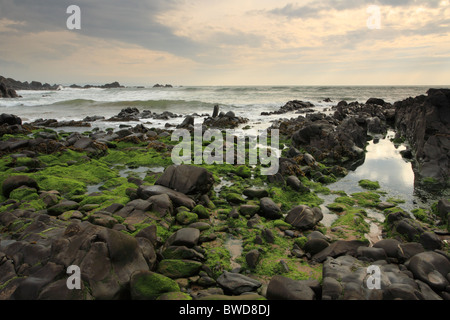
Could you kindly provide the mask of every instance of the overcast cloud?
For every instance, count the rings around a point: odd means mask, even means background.
[[[380,0],[283,1],[275,0],[245,1],[199,0],[195,1],[169,0],[126,1],[112,0],[20,0],[0,0],[0,74],[20,80],[37,80],[53,83],[103,83],[116,80],[129,85],[163,82],[185,85],[196,84],[212,85],[271,84],[360,84],[361,78],[367,84],[450,84],[450,1]],[[69,5],[78,5],[81,9],[81,30],[67,30],[66,25],[67,15],[66,10]],[[370,30],[366,24],[369,14],[366,10],[371,5],[379,5],[381,13],[381,30]],[[385,75],[380,75],[380,69],[385,70]]]

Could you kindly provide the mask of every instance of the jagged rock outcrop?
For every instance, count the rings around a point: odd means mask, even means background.
[[[398,131],[409,143],[412,149],[415,162],[412,164],[416,174],[416,182],[423,184],[437,184],[448,188],[450,179],[450,89],[431,89],[427,91],[427,96],[422,95],[414,98],[409,98],[394,104],[396,110],[395,121],[395,126]],[[417,180],[417,174],[421,179]]]

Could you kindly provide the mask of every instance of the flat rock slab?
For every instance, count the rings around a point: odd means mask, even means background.
[[[200,236],[200,232],[199,229],[195,228],[191,228],[187,227],[188,228],[183,228],[177,231],[168,238],[166,242],[166,246],[185,246],[189,248],[191,248],[197,245]]]
[[[151,186],[142,186],[138,188],[137,193],[138,197],[142,199],[146,200],[153,196],[158,195],[165,194],[169,197],[173,204],[177,207],[184,206],[190,209],[194,208],[196,204],[194,200],[182,193],[163,186],[157,185]]]
[[[270,281],[267,290],[267,298],[270,300],[315,300],[315,293],[305,282],[291,279],[286,277],[275,275]]]
[[[232,294],[237,295],[247,292],[251,292],[257,290],[262,284],[258,281],[244,275],[236,273],[233,273],[225,271],[217,280],[217,282],[220,286],[224,288],[224,290]]]
[[[356,256],[358,247],[364,246],[367,247],[368,245],[366,242],[355,240],[350,241],[338,240],[320,252],[314,255],[312,259],[318,262],[323,262],[329,257],[335,258],[343,255],[347,255]]]

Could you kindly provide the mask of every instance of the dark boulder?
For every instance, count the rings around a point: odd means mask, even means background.
[[[420,96],[397,102],[393,105],[396,109],[395,126],[398,131],[409,143],[412,149],[416,161],[413,162],[413,168],[417,174],[416,181],[425,187],[439,186],[440,187],[448,187],[450,172],[450,155],[449,151],[450,142],[449,137],[450,129],[450,89],[429,89],[426,96]]]
[[[312,256],[320,252],[325,249],[329,246],[329,244],[326,240],[322,239],[316,239],[318,238],[314,239],[311,239],[306,242],[303,248],[303,250],[307,253],[311,254]]]
[[[420,253],[412,257],[409,262],[407,267],[413,274],[415,278],[420,280],[424,282],[432,288],[435,292],[445,291],[449,284],[449,280],[446,278],[450,272],[450,262],[448,258],[438,253],[431,251]]]
[[[137,196],[142,199],[146,200],[153,196],[158,195],[165,194],[168,196],[175,207],[184,206],[190,209],[194,208],[196,204],[194,200],[190,198],[186,195],[180,192],[175,191],[169,188],[163,186],[157,185],[147,186],[143,185],[138,188],[137,192]]]
[[[268,285],[267,290],[267,299],[272,300],[315,300],[316,296],[313,290],[303,281],[295,280],[281,276],[277,275],[272,277]]]
[[[372,246],[375,248],[380,248],[384,249],[385,252],[388,257],[393,258],[398,258],[397,254],[400,243],[401,244],[399,240],[393,239],[384,239],[377,242]]]
[[[180,124],[175,128],[180,129],[194,129],[194,124],[195,120],[193,116],[188,115],[181,124]]]
[[[383,106],[385,105],[385,101],[383,99],[377,98],[369,98],[366,102],[366,104],[373,104]]]
[[[3,124],[12,125],[22,125],[22,119],[19,117],[12,114],[6,114],[4,113],[0,115],[0,125],[5,125]]]
[[[281,210],[278,206],[271,198],[265,197],[260,200],[260,208],[261,216],[262,216],[268,219],[274,219],[272,220],[278,219],[282,217]]]
[[[448,216],[449,216],[450,210],[450,201],[449,201],[445,199],[440,199],[437,205],[437,210],[440,216],[443,220],[444,221],[446,221]]]
[[[225,271],[217,280],[217,282],[225,291],[234,295],[239,295],[243,293],[256,291],[262,284],[258,281],[244,275],[236,273],[232,273]]]
[[[300,192],[301,193],[306,193],[310,192],[309,188],[308,188],[302,184],[302,183],[298,178],[297,176],[289,176],[286,180],[286,184],[296,191]]]
[[[347,255],[356,256],[358,248],[362,246],[367,248],[368,243],[362,241],[356,240],[347,241],[343,240],[338,240],[323,250],[312,257],[313,260],[321,263],[329,257],[335,258],[343,255]]]
[[[292,225],[292,226],[301,230],[305,230],[314,228],[318,222],[320,222],[323,218],[323,214],[319,208],[311,208],[305,205],[301,205],[293,208],[289,211],[285,219],[286,222]]]
[[[2,188],[3,195],[8,198],[11,192],[16,189],[22,186],[24,186],[38,190],[39,190],[39,187],[36,181],[32,178],[27,176],[23,176],[19,175],[20,176],[12,176],[3,181]]]
[[[173,234],[168,238],[166,242],[166,246],[185,246],[189,248],[196,246],[199,240],[200,235],[200,231],[199,230],[195,228],[191,228],[187,227],[188,228],[183,228],[179,230]]]
[[[212,174],[204,168],[188,165],[174,165],[167,167],[163,174],[155,183],[155,185],[163,186],[188,195],[198,195],[207,194],[211,189],[214,183],[214,179]]]

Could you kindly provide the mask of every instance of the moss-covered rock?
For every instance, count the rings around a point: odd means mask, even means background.
[[[166,259],[165,259],[158,264],[157,272],[172,279],[188,277],[196,275],[199,271],[202,265],[200,262],[191,260]]]
[[[25,201],[38,200],[39,196],[36,189],[27,187],[26,186],[22,186],[12,191],[9,198],[12,199],[20,201]]]
[[[198,217],[198,218],[203,219],[208,219],[210,217],[210,213],[209,210],[202,205],[198,205],[191,211],[199,216]]]
[[[77,202],[68,200],[62,200],[61,202],[56,205],[49,208],[48,209],[48,213],[53,216],[57,216],[67,211],[76,210],[78,209],[79,205]]]
[[[245,179],[251,177],[251,172],[250,168],[244,165],[243,165],[236,168],[235,173],[237,175]]]
[[[359,186],[360,186],[365,189],[372,190],[376,190],[380,188],[380,186],[378,182],[376,181],[372,181],[365,179],[359,181]]]
[[[165,300],[184,301],[188,301],[193,299],[189,294],[181,292],[169,292],[161,295],[156,299],[159,300]]]
[[[260,207],[261,206],[248,204],[249,205],[241,205],[239,209],[240,214],[244,216],[250,216],[250,217],[254,215],[260,211]]]
[[[195,213],[187,211],[182,211],[176,214],[176,220],[179,224],[183,225],[187,225],[198,221],[198,215]]]
[[[229,203],[236,204],[241,204],[246,203],[246,200],[239,194],[231,192],[226,195],[226,199]]]
[[[130,285],[131,298],[135,300],[155,300],[161,295],[165,293],[172,292],[180,292],[180,289],[177,283],[173,280],[161,274],[156,273],[148,271],[141,271],[133,274],[131,278]]]

